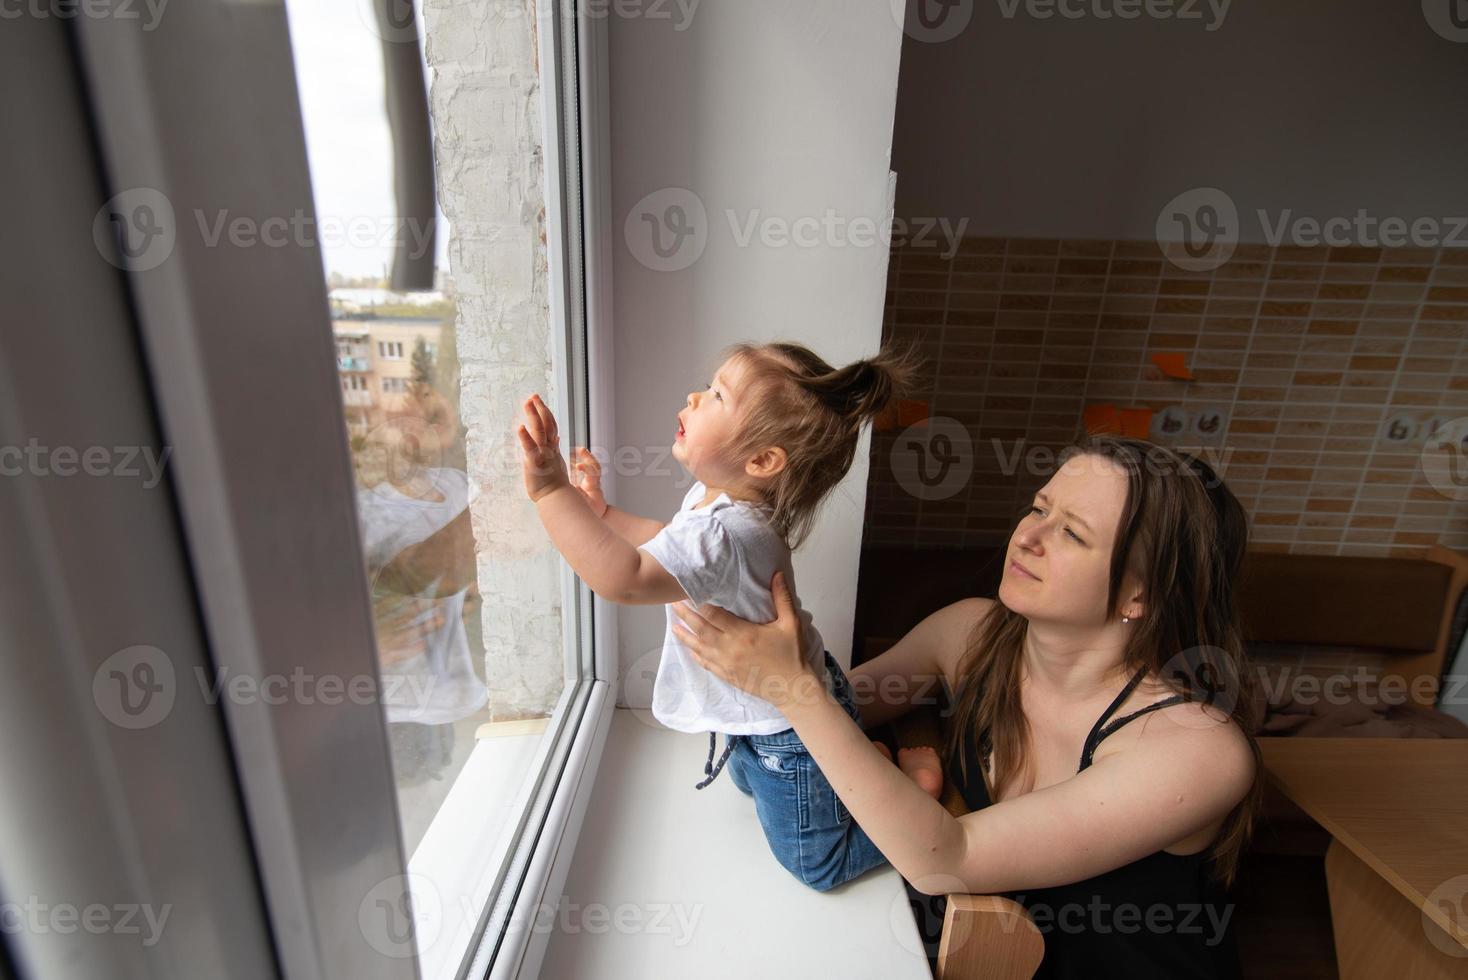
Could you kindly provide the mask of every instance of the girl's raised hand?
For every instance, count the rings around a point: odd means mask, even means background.
[[[603,518],[609,506],[601,489],[601,470],[600,463],[587,447],[579,447],[573,452],[572,475],[572,483],[583,493],[594,513]]]
[[[525,422],[518,427],[517,434],[523,450],[522,470],[527,494],[533,502],[562,487],[570,485],[566,463],[559,450],[558,429],[554,416],[538,394],[528,397],[524,403]]]

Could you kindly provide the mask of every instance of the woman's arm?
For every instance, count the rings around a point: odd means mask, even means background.
[[[1253,757],[1242,734],[1221,714],[1192,704],[1154,711],[1142,741],[1104,758],[1074,778],[956,819],[884,758],[834,699],[799,653],[798,620],[779,574],[772,586],[779,615],[774,623],[756,626],[713,606],[694,612],[683,603],[674,607],[688,628],[674,628],[699,662],[724,680],[773,700],[783,712],[850,813],[897,870],[919,890],[932,894],[959,892],[984,893],[1049,886],[1084,879],[1149,854],[1219,821],[1246,793],[1253,779]]]
[[[969,633],[994,604],[990,599],[972,598],[959,601],[933,613],[908,632],[897,644],[873,659],[851,670],[849,675],[864,728],[872,728],[901,716],[920,704],[937,704],[943,681],[954,684],[958,661],[966,647]]]

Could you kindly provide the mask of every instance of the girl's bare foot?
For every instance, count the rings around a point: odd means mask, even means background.
[[[937,800],[941,795],[943,780],[942,767],[937,753],[933,748],[924,746],[916,748],[900,748],[897,763],[900,769],[924,791]],[[884,743],[873,740],[873,743],[883,756],[892,761],[891,752]]]
[[[912,748],[900,748],[898,754],[898,767],[925,792],[937,800],[941,796],[944,780],[941,762],[935,749],[928,746]]]

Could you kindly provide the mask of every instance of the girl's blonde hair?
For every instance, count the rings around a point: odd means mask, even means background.
[[[729,450],[734,458],[747,459],[770,447],[780,447],[786,454],[786,467],[762,487],[766,502],[773,508],[772,524],[793,550],[809,533],[822,501],[844,476],[853,461],[861,427],[911,389],[920,368],[911,350],[887,347],[874,356],[836,369],[803,345],[790,342],[760,344],[738,343],[725,351],[725,358],[738,357],[746,369],[745,385],[747,405],[738,436]]]

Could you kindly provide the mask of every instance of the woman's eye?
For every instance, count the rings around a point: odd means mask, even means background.
[[[1068,527],[1064,529],[1068,535],[1079,543],[1085,543]]]
[[[1026,514],[1039,514],[1044,513],[1038,506],[1032,505],[1028,507]]]

